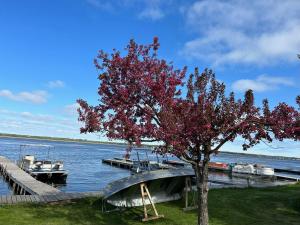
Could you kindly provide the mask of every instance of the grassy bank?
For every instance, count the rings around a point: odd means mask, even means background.
[[[112,225],[135,225],[142,224],[171,225],[190,225],[196,223],[196,216],[195,211],[185,212],[182,211],[183,201],[178,201],[167,203],[157,204],[157,208],[160,213],[165,215],[165,219],[143,223],[139,222],[142,214],[142,209],[128,209],[122,212],[105,213],[101,213],[101,200],[93,198],[88,198],[76,202],[51,205],[38,205],[28,204],[24,205],[4,206],[0,206],[0,224],[11,225],[72,225],[80,224],[91,225],[103,224]],[[260,189],[233,189],[211,190],[209,194],[209,203],[210,225],[286,225],[299,225],[300,219],[300,184],[290,186]]]

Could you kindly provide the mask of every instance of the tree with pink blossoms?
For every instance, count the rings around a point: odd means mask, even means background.
[[[252,90],[248,90],[245,94],[244,99],[237,99],[233,92],[226,95],[224,83],[219,82],[212,71],[207,69],[200,73],[197,67],[188,78],[186,85],[183,81],[186,76],[187,69],[175,70],[172,64],[158,58],[157,53],[160,46],[157,38],[154,38],[153,43],[148,45],[138,45],[132,39],[126,48],[126,54],[122,55],[119,51],[115,50],[110,54],[100,51],[94,62],[97,69],[101,72],[98,78],[100,82],[98,91],[99,97],[99,104],[93,107],[85,101],[79,98],[79,120],[85,124],[81,129],[81,133],[94,132],[104,132],[111,139],[119,139],[127,141],[130,146],[150,142],[156,144],[156,152],[163,154],[171,154],[186,162],[191,164],[195,172],[198,197],[198,225],[208,225],[208,167],[211,155],[219,152],[225,143],[234,141],[238,136],[242,137],[245,141],[241,147],[245,150],[261,142],[271,142],[276,139],[281,141],[285,139],[300,140],[300,110],[281,102],[275,107],[270,109],[268,101],[264,99],[262,109],[254,105],[254,96]],[[300,97],[297,97],[296,101],[300,108]],[[184,97],[180,90],[186,90],[187,93]]]

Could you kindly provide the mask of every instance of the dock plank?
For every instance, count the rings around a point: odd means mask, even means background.
[[[6,196],[3,196],[3,194],[0,198],[0,204],[6,204],[7,200],[6,201]]]
[[[38,202],[37,198],[35,198],[35,195],[25,195],[28,196],[31,200],[31,202]]]
[[[10,196],[11,200],[12,204],[13,204],[17,203],[16,199],[17,198],[13,195]]]
[[[47,195],[46,198],[47,198],[47,202],[53,202],[57,201],[57,198],[56,200],[55,195]]]
[[[26,200],[26,202],[30,203],[33,202],[31,196],[29,195],[24,195],[24,196]]]
[[[43,197],[45,196],[40,195],[36,196],[39,198],[39,202],[42,203],[47,203],[47,200]]]
[[[7,205],[8,204],[12,204],[12,202],[11,195],[7,195],[6,198]]]
[[[24,202],[24,201],[21,197],[20,195],[15,195],[16,199],[16,201],[17,203]]]
[[[19,195],[19,196],[21,200],[21,202],[27,202],[27,200],[25,195]]]

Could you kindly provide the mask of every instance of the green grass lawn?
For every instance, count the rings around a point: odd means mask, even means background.
[[[0,206],[0,225],[21,225],[25,224],[32,225],[66,225],[87,224],[91,225],[104,224],[111,225],[142,224],[171,225],[187,225],[196,224],[196,211],[182,212],[183,201],[179,201],[157,204],[158,213],[165,215],[165,218],[154,221],[144,223],[140,222],[141,216],[143,212],[141,208],[129,209],[121,212],[105,213],[101,213],[101,200],[94,198],[89,198],[69,203],[64,203],[48,205],[38,204],[22,204],[10,206]],[[295,225],[300,225],[300,184],[287,186],[271,188],[257,189],[253,188],[245,189],[227,189],[211,190],[209,193],[209,203],[210,225]]]

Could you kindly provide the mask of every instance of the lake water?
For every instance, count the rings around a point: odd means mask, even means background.
[[[63,160],[65,168],[69,173],[66,185],[57,187],[64,192],[72,192],[95,191],[102,189],[104,187],[110,182],[131,175],[128,170],[121,169],[102,164],[101,159],[117,157],[121,157],[124,155],[126,146],[122,145],[100,144],[92,144],[48,141],[10,138],[0,138],[0,155],[8,158],[14,161],[19,159],[20,151],[19,144],[40,144],[51,145],[55,147],[54,150],[50,153],[50,157],[57,160]],[[229,162],[238,162],[259,163],[277,168],[292,168],[300,171],[300,160],[285,158],[261,157],[248,155],[220,153],[219,155],[212,158],[212,161]],[[29,148],[22,153],[25,154],[35,154],[39,158],[45,158],[42,156],[47,156],[47,149]],[[0,195],[11,193],[11,191],[7,184],[0,178]],[[150,159],[156,160],[156,156],[148,151],[148,155]],[[147,151],[140,151],[140,157],[146,159],[145,155]],[[133,154],[132,158],[136,158],[135,154]]]

